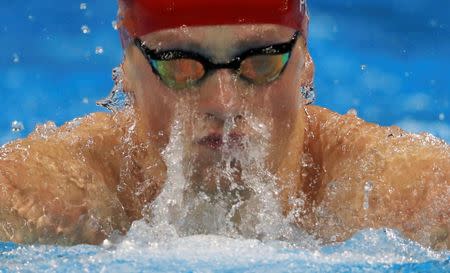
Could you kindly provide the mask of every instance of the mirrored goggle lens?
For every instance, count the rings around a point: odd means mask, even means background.
[[[242,61],[239,72],[241,77],[245,78],[250,81],[256,84],[263,84],[268,83],[278,78],[281,73],[286,65],[290,56],[289,51],[288,53],[272,55],[257,55],[248,57]]]
[[[152,60],[151,63],[153,67],[158,73],[164,83],[170,87],[174,89],[181,89],[191,87],[193,84],[204,76],[205,72],[203,65],[199,62],[195,60],[191,59],[175,59],[173,60]]]

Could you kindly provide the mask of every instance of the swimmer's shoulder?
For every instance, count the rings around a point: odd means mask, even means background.
[[[358,150],[360,151],[368,148],[379,139],[390,135],[391,134],[395,135],[404,133],[399,127],[382,127],[376,124],[367,122],[359,118],[356,114],[351,112],[344,115],[337,113],[325,108],[317,106],[305,106],[306,120],[306,126],[310,140],[312,145],[319,145],[323,151],[329,153],[335,151],[341,152]],[[348,149],[341,149],[345,147]]]
[[[308,106],[305,110],[307,114],[307,136],[311,150],[315,152],[316,157],[320,158],[329,173],[333,170],[331,177],[346,176],[350,174],[354,177],[364,177],[368,180],[374,181],[382,177],[386,183],[394,185],[419,185],[424,181],[438,189],[450,185],[450,146],[444,141],[428,133],[414,134],[405,131],[396,126],[386,127],[364,121],[353,114],[342,115],[317,106]],[[371,173],[374,177],[369,177]],[[429,196],[438,195],[437,193]]]
[[[34,130],[28,137],[14,141],[5,145],[5,147],[12,146],[43,146],[50,147],[55,145],[67,148],[86,144],[86,142],[93,143],[103,143],[110,144],[117,143],[126,130],[126,120],[123,113],[118,113],[115,114],[102,112],[95,112],[82,117],[79,117],[65,123],[58,127],[55,123],[50,121],[46,123],[37,125]]]
[[[73,120],[66,123],[59,128],[59,132],[73,132],[73,133],[89,137],[90,136],[102,135],[119,136],[125,131],[126,123],[126,119],[124,113],[114,113],[96,112]]]
[[[322,107],[316,106],[306,106],[305,108],[307,129],[315,139],[326,143],[339,145],[342,144],[352,144],[352,146],[356,146],[369,148],[376,144],[379,146],[390,147],[400,145],[404,145],[416,150],[419,147],[435,148],[449,153],[449,146],[442,140],[428,133],[424,133],[416,134],[407,132],[396,126],[381,126],[377,124],[365,121],[357,116],[356,112],[350,112],[343,115]]]
[[[328,171],[332,169],[343,174],[362,172],[368,173],[367,169],[362,168],[370,165],[372,173],[385,176],[387,181],[420,181],[419,177],[428,177],[430,182],[435,175],[432,169],[440,169],[444,175],[439,179],[433,179],[439,181],[449,180],[446,182],[450,184],[450,146],[442,140],[427,133],[415,134],[407,132],[396,126],[386,127],[364,121],[352,113],[341,115],[324,108],[309,105],[305,110],[307,123],[307,144],[310,150],[314,152],[314,156],[322,159],[322,166],[329,166]],[[403,170],[400,174],[399,170]]]
[[[11,173],[21,173],[17,170],[21,166],[30,170],[47,170],[41,166],[44,158],[56,164],[61,164],[67,162],[74,166],[84,166],[86,162],[81,162],[86,159],[91,159],[92,166],[100,166],[99,162],[107,162],[114,167],[119,164],[120,150],[120,144],[125,131],[125,127],[122,114],[98,113],[93,113],[83,117],[77,118],[66,123],[59,127],[53,122],[37,125],[35,129],[28,137],[10,142],[0,147],[0,170],[11,169]],[[112,169],[114,168],[104,168],[104,170]]]

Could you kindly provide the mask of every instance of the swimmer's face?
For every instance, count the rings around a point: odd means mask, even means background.
[[[238,72],[231,69],[220,69],[210,72],[198,82],[185,86],[171,86],[154,73],[148,61],[135,44],[127,48],[124,66],[125,76],[125,89],[133,93],[136,108],[149,134],[155,137],[162,147],[167,146],[175,120],[180,122],[185,152],[195,157],[199,164],[210,164],[222,158],[224,154],[236,152],[247,147],[249,143],[257,149],[264,150],[267,165],[270,169],[277,168],[279,162],[283,157],[303,99],[299,91],[301,86],[309,85],[312,81],[313,66],[307,51],[304,38],[300,34],[294,45],[286,65],[280,75],[271,81],[255,82],[248,81],[239,76]],[[214,63],[227,63],[236,56],[253,48],[258,48],[291,41],[295,31],[287,27],[272,25],[234,25],[224,26],[192,27],[159,31],[140,37],[147,48],[164,51],[177,49],[201,54]],[[268,65],[264,61],[260,65]]]

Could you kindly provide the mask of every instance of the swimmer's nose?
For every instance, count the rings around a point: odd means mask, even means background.
[[[238,110],[241,104],[238,85],[236,82],[236,78],[230,70],[222,69],[214,72],[203,84],[201,88],[199,106],[202,113],[208,116],[212,116],[219,119],[224,120],[230,117],[234,117],[238,115]]]

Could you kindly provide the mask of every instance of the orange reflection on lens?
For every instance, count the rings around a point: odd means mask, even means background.
[[[280,74],[284,68],[288,61],[290,53],[284,53],[286,54],[270,55],[257,55],[248,57],[242,61],[240,68],[240,75],[245,78],[256,84],[264,84],[272,81],[276,79]]]
[[[187,88],[193,84],[198,80],[202,78],[205,73],[203,66],[200,62],[192,59],[175,59],[173,60],[163,60],[153,61],[153,65],[158,72],[162,80],[168,85],[172,88],[179,89]]]

